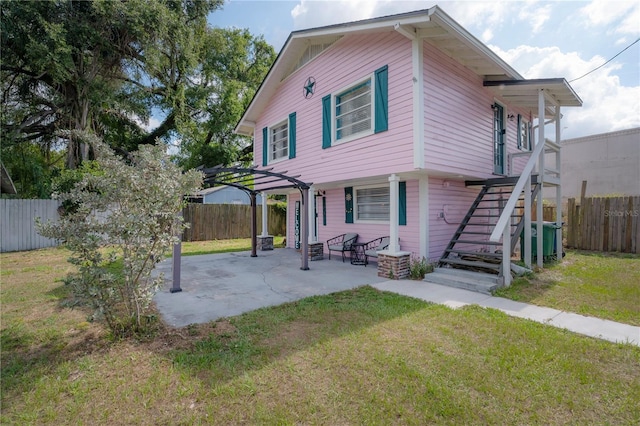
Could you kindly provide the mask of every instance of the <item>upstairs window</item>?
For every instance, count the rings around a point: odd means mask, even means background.
[[[518,148],[525,151],[531,151],[532,148],[531,143],[531,128],[530,123],[526,120],[519,114],[518,117],[518,127],[517,138]]]
[[[296,157],[296,114],[294,111],[285,119],[269,127],[262,128],[262,165],[265,166],[271,163],[287,159],[291,159]]]
[[[284,158],[288,158],[288,147],[289,143],[288,136],[288,120],[279,123],[269,129],[269,145],[268,149],[269,153],[269,162],[277,161]]]
[[[373,105],[371,101],[372,97],[371,78],[354,86],[335,96],[335,117],[336,139],[337,141],[362,133],[371,133],[372,127]]]
[[[326,95],[322,100],[322,148],[326,149],[337,143],[341,143],[376,133],[388,131],[388,67],[385,65],[363,79],[333,94]]]

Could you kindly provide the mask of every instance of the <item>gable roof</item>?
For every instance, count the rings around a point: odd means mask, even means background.
[[[235,129],[238,134],[251,135],[256,121],[266,106],[267,102],[276,91],[280,83],[289,75],[343,36],[350,34],[364,34],[396,31],[417,36],[432,44],[445,53],[482,76],[486,80],[523,80],[522,76],[508,64],[451,18],[437,6],[428,9],[352,22],[332,25],[304,30],[295,31],[290,34],[278,56]],[[308,59],[305,63],[303,55],[307,55]]]
[[[296,31],[290,34],[283,47],[235,129],[235,133],[251,136],[257,120],[282,81],[342,37],[351,34],[365,34],[387,32],[398,32],[408,37],[417,37],[433,45],[444,53],[481,76],[485,82],[498,82],[502,84],[488,86],[497,94],[508,86],[507,82],[524,81],[535,81],[526,88],[533,89],[540,84],[544,84],[545,80],[527,80],[494,52],[465,29],[436,5],[428,9],[352,22]],[[552,85],[543,87],[552,91],[551,95],[560,105],[581,106],[582,102],[564,79],[545,79]],[[516,89],[524,89],[524,86],[512,86]],[[562,103],[566,99],[569,103]]]

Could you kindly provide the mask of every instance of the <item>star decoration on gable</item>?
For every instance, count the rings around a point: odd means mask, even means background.
[[[313,77],[309,77],[306,81],[304,86],[303,89],[303,93],[305,98],[308,99],[312,97],[314,93],[316,81]]]

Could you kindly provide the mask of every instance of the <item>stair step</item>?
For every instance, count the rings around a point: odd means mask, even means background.
[[[474,235],[490,235],[493,233],[489,232],[482,232],[470,231],[462,230],[458,235],[458,236],[463,234]]]
[[[502,258],[502,254],[500,253],[478,252],[459,250],[452,249],[448,249],[444,251],[446,252],[444,253],[456,253],[462,255],[471,255],[479,257],[496,258]]]
[[[454,242],[462,244],[467,244],[486,245],[502,245],[502,242],[481,241],[463,240],[459,240],[455,239]]]
[[[489,295],[500,286],[496,281],[497,277],[493,276],[494,277],[492,281],[462,274],[445,273],[443,271],[451,268],[437,268],[434,272],[425,275],[424,281],[436,284],[478,292]],[[477,273],[480,275],[487,275],[491,277],[491,275],[487,274]],[[472,272],[470,271],[457,270],[461,272]]]
[[[500,215],[485,215],[473,214],[472,213],[471,218],[498,218],[502,216]],[[521,214],[512,214],[511,217],[514,218],[521,218],[524,216]]]
[[[434,272],[438,272],[443,274],[447,274],[455,276],[460,276],[473,279],[479,281],[490,283],[499,283],[502,279],[496,275],[497,274],[481,272],[449,267],[445,266],[446,267],[439,267],[435,268]]]
[[[441,259],[440,262],[445,263],[452,265],[467,266],[498,271],[501,269],[501,264],[495,264],[491,263],[476,261],[471,261],[455,259]]]

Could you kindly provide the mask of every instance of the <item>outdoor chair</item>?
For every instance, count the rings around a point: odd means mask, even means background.
[[[365,265],[368,264],[368,258],[373,257],[378,258],[378,252],[387,249],[389,245],[390,241],[390,237],[386,236],[384,237],[380,237],[366,243],[365,246]]]
[[[345,252],[351,252],[351,245],[356,242],[358,235],[357,233],[346,233],[327,240],[326,243],[328,248],[329,254],[329,260],[331,257],[331,251],[340,251],[342,255],[342,260],[344,263],[345,256]]]

